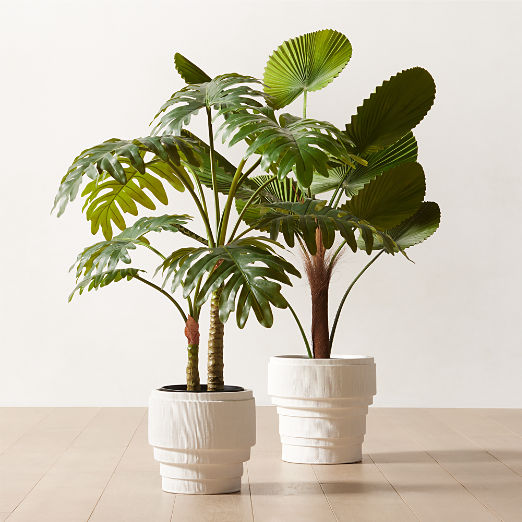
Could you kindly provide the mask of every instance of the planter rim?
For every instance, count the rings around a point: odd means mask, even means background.
[[[301,355],[279,355],[270,357],[270,363],[281,364],[292,366],[339,366],[362,365],[374,364],[374,360],[373,356],[355,354],[353,355],[337,355],[329,359],[316,359]]]
[[[253,394],[252,390],[246,389],[242,391],[212,392],[201,392],[165,391],[161,391],[158,389],[153,389],[150,395],[157,399],[170,402],[227,402],[248,400],[253,398]]]

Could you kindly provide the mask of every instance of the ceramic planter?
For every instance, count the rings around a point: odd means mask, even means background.
[[[333,464],[359,462],[362,457],[362,445],[366,428],[366,414],[376,392],[376,373],[375,364],[372,357],[355,355],[337,356],[331,359],[311,359],[306,357],[289,355],[272,357],[269,362],[268,375],[268,392],[277,408],[279,419],[279,430],[282,446],[282,460],[295,463],[322,464]]]
[[[240,490],[244,462],[250,459],[250,449],[255,443],[256,422],[255,417],[255,403],[252,391],[230,386],[225,388],[241,391],[208,392],[164,391],[168,389],[182,389],[182,386],[170,386],[152,391],[149,401],[149,442],[154,448],[154,457],[160,464],[160,473],[162,477],[162,490],[174,493],[205,494],[230,493]]]

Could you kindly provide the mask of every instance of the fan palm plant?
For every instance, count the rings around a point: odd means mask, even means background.
[[[310,172],[295,179],[282,179],[286,172],[274,179],[263,174],[250,179],[259,186],[252,205],[252,197],[246,202],[238,197],[236,203],[241,218],[253,229],[270,232],[271,238],[276,241],[280,234],[291,249],[297,243],[304,257],[304,263],[311,293],[312,323],[312,350],[305,339],[309,357],[329,358],[341,311],[350,291],[365,271],[385,252],[393,255],[421,242],[433,234],[439,225],[440,213],[437,203],[425,201],[425,177],[422,167],[417,162],[417,143],[411,131],[424,117],[435,100],[435,85],[429,73],[419,66],[401,72],[384,82],[360,106],[339,138],[353,162],[340,162],[331,155],[319,168],[313,168],[318,153],[314,152],[303,158]],[[269,58],[264,75],[264,88],[272,109],[279,109],[303,95],[303,119],[281,115],[281,125],[296,128],[307,125],[307,93],[324,87],[332,81],[347,64],[351,56],[351,47],[347,38],[336,31],[323,30],[285,41]],[[333,271],[346,245],[355,252],[360,248],[368,253],[377,252],[348,286],[338,306],[333,323],[329,328],[329,287]],[[236,123],[246,128],[253,119],[244,115],[234,116],[225,125]],[[317,199],[326,194],[330,195],[328,200]],[[359,237],[353,235],[358,229]]]

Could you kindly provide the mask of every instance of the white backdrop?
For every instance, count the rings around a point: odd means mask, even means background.
[[[520,4],[486,3],[375,3],[280,1],[247,2],[109,1],[92,0],[88,2],[2,2],[0,15],[2,180],[1,185],[1,310],[0,405],[144,405],[151,387],[184,381],[185,339],[179,317],[165,298],[137,282],[122,283],[66,303],[75,278],[66,271],[81,248],[95,241],[77,201],[59,221],[49,213],[59,179],[78,152],[109,137],[143,137],[156,110],[182,82],[173,68],[173,52],[180,51],[212,75],[235,71],[261,77],[268,54],[285,39],[329,26],[345,33],[353,44],[353,58],[345,71],[329,88],[309,96],[309,115],[342,126],[374,87],[403,68],[419,65],[427,68],[438,83],[435,106],[415,132],[420,144],[420,160],[427,174],[427,198],[439,202],[443,213],[442,226],[433,238],[409,251],[416,265],[398,257],[381,259],[353,290],[339,327],[335,352],[374,354],[378,370],[378,405],[408,406],[521,407],[522,388],[520,231],[522,192],[519,161],[522,121],[520,57],[522,8]],[[253,388],[259,404],[266,404],[266,364],[272,354],[304,352],[289,311],[277,311],[275,328],[266,331],[251,318],[243,332],[232,322],[226,327],[226,382]],[[332,286],[332,304],[366,260],[365,254],[346,254]],[[306,285],[299,281],[287,296],[308,319],[309,305]],[[191,211],[186,198],[173,193],[169,209],[173,213]],[[206,321],[202,323],[201,371],[205,370]],[[161,240],[167,249],[172,239],[165,235]]]

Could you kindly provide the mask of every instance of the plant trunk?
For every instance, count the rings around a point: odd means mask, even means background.
[[[316,237],[317,251],[315,255],[310,255],[305,249],[303,252],[306,272],[308,279],[311,293],[312,309],[312,331],[313,353],[314,358],[330,358],[329,332],[328,317],[328,308],[329,286],[331,275],[332,265],[324,247],[322,241],[322,236],[319,226],[316,230]]]
[[[200,391],[200,381],[198,364],[199,360],[198,356],[199,352],[199,326],[193,317],[188,316],[185,329],[185,334],[188,341],[188,358],[186,370],[186,382],[188,391]]]
[[[324,286],[312,292],[312,330],[313,352],[314,358],[330,358],[329,336],[328,313],[328,298],[329,290],[328,286]]]
[[[221,293],[221,289],[217,289],[212,295],[210,311],[210,322],[208,348],[208,391],[220,391],[224,389],[223,368],[223,348],[224,326],[219,317],[219,301]]]

